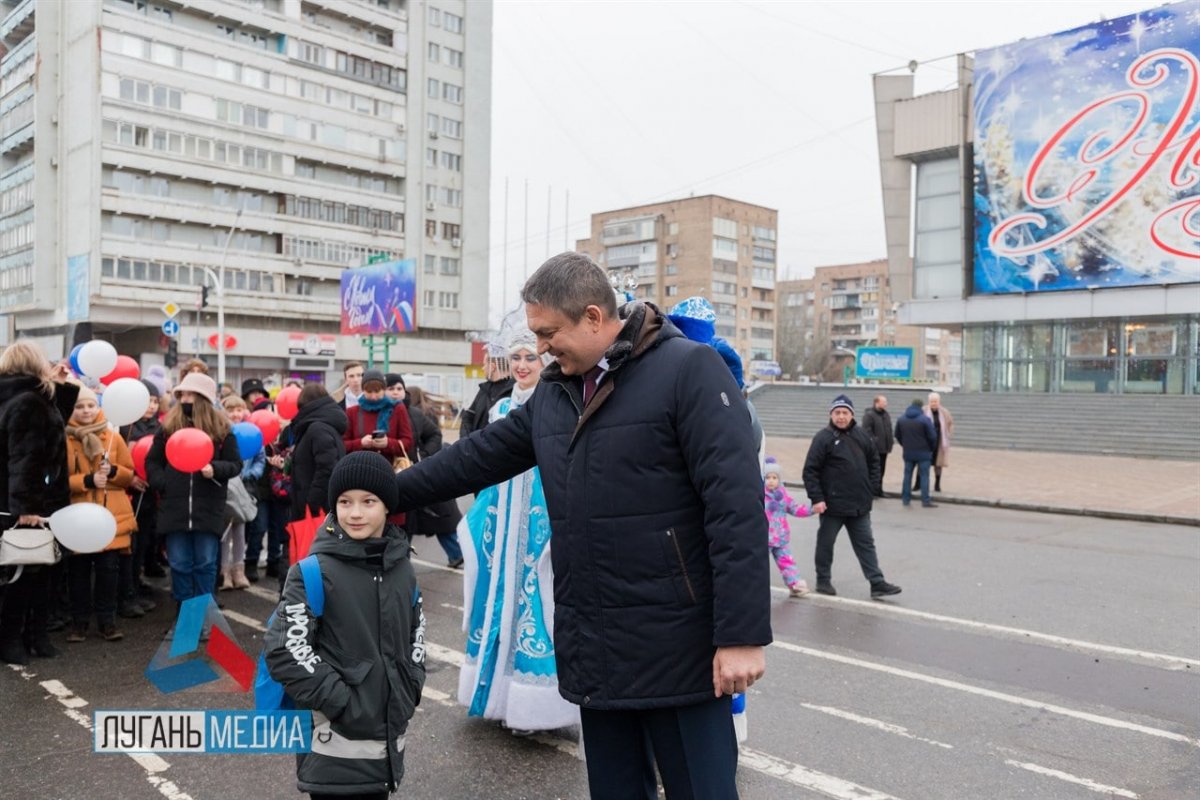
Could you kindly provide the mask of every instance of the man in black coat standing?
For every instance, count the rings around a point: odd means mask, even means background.
[[[851,543],[864,575],[870,583],[872,599],[900,593],[900,587],[886,581],[878,563],[870,519],[871,506],[880,486],[879,458],[873,439],[855,421],[852,401],[843,394],[833,400],[830,410],[830,424],[813,436],[803,471],[803,479],[813,512],[821,516],[815,554],[816,592],[828,595],[838,594],[831,582],[831,570],[836,539],[842,527],[846,527]]]
[[[464,438],[474,432],[485,428],[489,421],[489,411],[500,399],[510,396],[515,383],[509,372],[507,358],[488,356],[485,361],[486,380],[480,384],[477,394],[468,408],[462,410],[459,437]]]
[[[530,400],[507,416],[398,475],[402,508],[418,507],[505,480],[536,465],[540,467],[551,526],[555,608],[554,645],[560,694],[580,706],[592,798],[655,798],[655,760],[668,797],[735,798],[737,749],[729,696],[744,691],[765,672],[764,646],[771,641],[766,519],[749,414],[728,368],[713,348],[686,339],[654,306],[634,301],[619,311],[604,271],[584,255],[568,252],[550,259],[527,281],[522,294],[540,352],[555,356]]]
[[[891,417],[887,409],[887,397],[881,394],[874,397],[872,407],[865,412],[863,420],[863,428],[872,438],[875,443],[880,463],[880,479],[875,491],[875,497],[883,497],[882,484],[886,469],[887,458],[894,446],[894,441]]]

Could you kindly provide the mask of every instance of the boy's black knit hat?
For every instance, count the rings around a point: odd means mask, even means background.
[[[329,481],[329,509],[336,511],[338,497],[346,491],[355,490],[367,491],[376,496],[384,503],[389,513],[393,513],[399,504],[399,493],[394,472],[386,458],[379,453],[364,450],[350,453],[337,462]]]

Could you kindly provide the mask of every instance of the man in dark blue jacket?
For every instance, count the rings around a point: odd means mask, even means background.
[[[655,798],[655,760],[669,797],[734,798],[737,749],[730,712],[730,695],[744,691],[764,673],[764,646],[771,642],[767,532],[757,458],[746,407],[727,367],[713,348],[687,340],[653,305],[635,302],[618,309],[604,272],[584,255],[567,252],[548,260],[528,281],[522,293],[530,328],[538,338],[539,351],[555,356],[532,397],[513,413],[398,475],[402,508],[418,507],[498,483],[535,466],[540,467],[551,524],[555,609],[555,647],[560,694],[580,706],[592,798]]]
[[[929,474],[932,457],[937,448],[937,435],[930,418],[925,416],[922,409],[924,403],[918,398],[913,400],[896,424],[895,439],[903,447],[904,473],[902,488],[902,504],[906,507],[910,506],[912,490],[912,476],[914,468],[917,470],[920,482],[923,507],[937,507],[930,499],[929,484]]]
[[[881,482],[879,457],[872,437],[856,424],[852,401],[844,394],[835,398],[830,409],[830,424],[813,437],[803,470],[803,479],[813,512],[820,515],[815,558],[816,592],[827,595],[837,595],[830,578],[836,539],[842,527],[846,528],[861,569],[871,586],[871,598],[877,598],[900,593],[900,587],[886,581],[878,563],[871,525],[870,513]]]

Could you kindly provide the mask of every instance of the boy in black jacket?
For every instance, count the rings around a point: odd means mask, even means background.
[[[359,451],[340,459],[329,481],[329,504],[334,512],[321,528],[309,553],[317,555],[327,596],[323,616],[316,618],[307,604],[303,579],[297,564],[290,569],[279,608],[265,638],[267,668],[299,707],[313,710],[312,752],[298,755],[298,788],[316,798],[353,794],[357,797],[382,799],[397,788],[404,773],[404,735],[420,698],[425,679],[425,621],[406,534],[385,519],[399,504],[398,488],[388,460],[375,452]]]

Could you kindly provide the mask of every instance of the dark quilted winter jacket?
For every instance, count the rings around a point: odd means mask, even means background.
[[[12,516],[0,515],[0,529],[12,527],[20,515],[33,514],[47,516],[70,503],[64,418],[69,418],[79,391],[78,385],[67,383],[57,385],[53,399],[45,394],[39,380],[32,375],[0,375],[0,510]]]
[[[540,467],[552,528],[551,552],[554,575],[555,645],[560,691],[566,699],[592,709],[672,707],[712,698],[712,660],[716,646],[763,645],[771,642],[766,521],[756,453],[746,407],[727,367],[713,348],[689,341],[652,306],[634,302],[623,309],[627,318],[622,334],[606,354],[610,369],[585,413],[581,411],[581,378],[564,375],[556,364],[545,369],[536,392],[520,409],[397,476],[404,507],[418,506],[497,483],[536,465]]]

